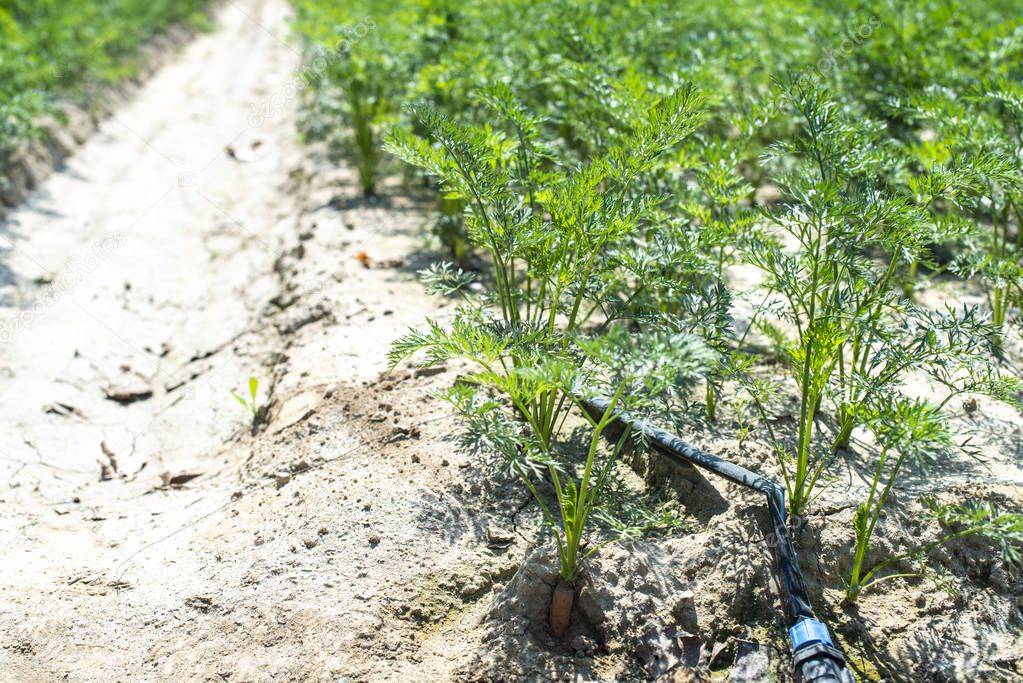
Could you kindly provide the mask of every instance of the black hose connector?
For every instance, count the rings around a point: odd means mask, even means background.
[[[826,626],[815,618],[785,521],[785,489],[770,479],[696,448],[671,433],[633,418],[625,412],[617,411],[615,421],[645,435],[656,450],[677,465],[695,465],[713,472],[731,481],[765,494],[773,533],[768,540],[775,563],[775,572],[784,594],[784,602],[791,625],[789,632],[792,648],[793,675],[797,683],[855,683],[855,679],[846,666],[843,654],[835,646]],[[609,402],[602,398],[592,398],[582,402],[592,416],[602,416],[609,408]]]
[[[789,629],[790,638],[792,645],[792,657],[793,677],[797,683],[855,683],[855,679],[846,666],[844,656],[835,646],[825,625],[816,619],[808,618],[801,620]]]

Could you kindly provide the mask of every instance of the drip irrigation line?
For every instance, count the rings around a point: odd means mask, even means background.
[[[825,624],[815,617],[799,566],[798,558],[789,536],[785,518],[785,489],[775,481],[694,447],[671,433],[634,418],[626,412],[615,410],[615,421],[618,425],[643,434],[658,453],[677,466],[684,467],[694,465],[710,471],[733,482],[765,494],[773,532],[767,539],[774,561],[774,570],[783,593],[791,644],[793,674],[797,683],[855,683],[854,677],[845,665],[844,655],[835,645]],[[610,407],[606,399],[598,397],[584,400],[583,404],[594,417],[603,416]]]

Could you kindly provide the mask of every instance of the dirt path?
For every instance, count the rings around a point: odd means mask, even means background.
[[[130,103],[105,122],[94,138],[4,224],[3,351],[3,452],[11,483],[22,483],[16,495],[59,502],[99,472],[99,443],[105,441],[125,473],[146,462],[150,474],[201,454],[237,430],[237,415],[223,396],[258,368],[249,359],[222,352],[249,329],[255,313],[276,285],[271,266],[284,237],[294,229],[294,200],[283,187],[298,157],[290,107],[257,130],[246,123],[250,107],[270,97],[290,80],[299,56],[270,34],[286,35],[284,2],[268,0],[224,4],[218,32],[196,39],[173,64],[161,70]],[[241,164],[224,152],[227,145],[245,151],[258,141],[261,158]]]
[[[48,680],[66,676],[76,680],[206,677],[206,665],[189,652],[174,654],[178,625],[210,611],[203,598],[224,588],[202,570],[214,559],[206,546],[184,551],[197,520],[217,521],[245,478],[240,469],[251,452],[244,442],[246,417],[227,392],[244,388],[250,374],[262,378],[261,401],[267,402],[282,336],[316,318],[316,313],[274,325],[266,316],[283,312],[270,305],[283,288],[280,264],[297,233],[302,180],[294,122],[295,102],[283,99],[299,62],[296,46],[285,43],[288,9],[284,0],[238,0],[221,4],[215,32],[199,37],[108,120],[62,171],[54,175],[3,225],[2,320],[0,419],[0,462],[4,604],[0,608],[0,666],[5,679]],[[163,486],[163,474],[201,476],[181,488]],[[158,646],[165,632],[174,634],[163,651]],[[252,113],[267,110],[257,128]]]
[[[423,220],[421,202],[394,189],[390,200],[369,206],[357,198],[352,174],[297,146],[294,102],[286,99],[300,57],[286,41],[288,8],[284,0],[232,0],[221,5],[216,32],[197,38],[112,116],[80,151],[3,224],[0,432],[0,549],[5,559],[0,585],[0,667],[4,680],[381,680],[420,671],[420,627],[479,600],[512,571],[519,552],[488,548],[487,515],[469,515],[456,495],[481,486],[448,440],[450,416],[426,393],[449,378],[403,370],[380,379],[389,342],[435,307],[415,281],[414,233]],[[243,390],[250,376],[260,378],[261,430],[250,435],[247,416],[228,393]],[[426,671],[445,679],[459,659],[441,644]],[[514,495],[503,504],[522,507]]]

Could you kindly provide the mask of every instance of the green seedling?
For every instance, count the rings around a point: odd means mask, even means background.
[[[315,102],[306,131],[312,139],[326,139],[332,155],[352,162],[356,168],[360,187],[364,196],[373,196],[377,193],[378,171],[381,160],[381,130],[396,121],[407,77],[404,71],[405,66],[397,57],[403,53],[390,52],[375,32],[357,39],[353,38],[348,49],[342,53],[330,54],[323,78],[327,82],[319,88],[324,92]]]
[[[463,199],[469,207],[466,232],[474,247],[489,256],[492,266],[495,302],[502,324],[513,330],[525,330],[546,342],[564,346],[594,314],[601,312],[609,283],[617,282],[614,259],[607,257],[637,229],[636,221],[646,206],[630,200],[629,189],[640,174],[651,168],[657,157],[694,130],[699,118],[695,108],[699,98],[691,88],[681,89],[649,112],[648,124],[631,144],[609,150],[605,156],[571,173],[544,170],[548,152],[539,139],[538,121],[521,108],[507,87],[495,86],[483,94],[484,103],[512,123],[514,143],[495,145],[493,136],[483,128],[459,126],[435,110],[419,107],[412,110],[420,126],[429,132],[433,143],[405,132],[393,133],[386,148],[400,158],[429,171],[441,181],[448,195]],[[551,437],[569,400],[553,392],[525,406],[545,441]]]
[[[464,216],[466,207],[463,201],[446,197],[442,193],[438,198],[438,211],[436,220],[433,226],[433,234],[457,265],[464,265],[469,256],[471,247],[466,235]]]
[[[436,53],[430,38],[436,34],[437,11],[427,3],[377,2],[369,3],[327,3],[317,0],[297,0],[296,28],[308,41],[309,81],[316,95],[311,101],[305,131],[309,138],[326,140],[331,155],[352,163],[356,169],[360,188],[364,196],[371,197],[377,194],[381,163],[385,160],[381,146],[384,132],[400,120],[403,103],[415,84],[418,72],[429,54]]]
[[[248,398],[244,397],[233,391],[231,393],[235,400],[251,414],[252,421],[254,426],[258,419],[260,406],[258,402],[258,398],[259,380],[255,377],[250,377],[248,385],[249,394]]]

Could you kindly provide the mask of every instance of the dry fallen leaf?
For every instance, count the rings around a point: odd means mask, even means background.
[[[200,476],[202,472],[180,472],[174,475],[169,471],[164,471],[160,476],[164,487],[179,487]]]

